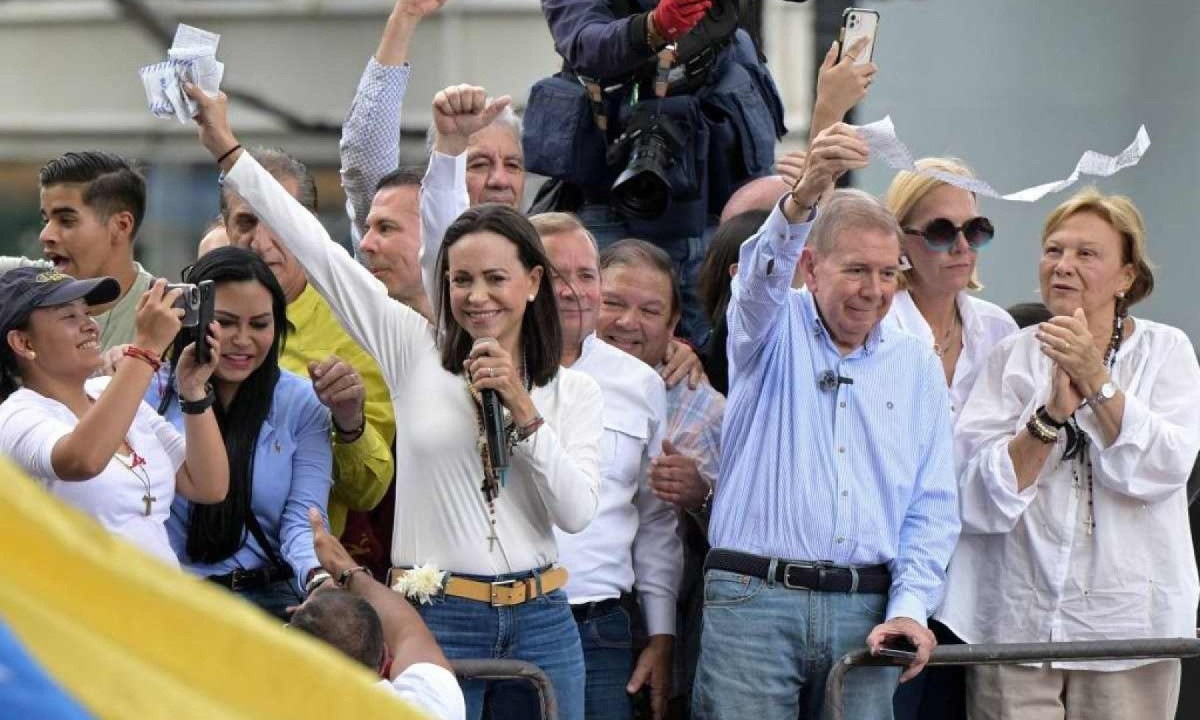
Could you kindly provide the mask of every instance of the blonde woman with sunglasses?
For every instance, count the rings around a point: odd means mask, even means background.
[[[982,288],[977,271],[978,252],[994,237],[994,228],[989,219],[980,215],[976,195],[928,175],[900,171],[890,185],[884,201],[902,226],[901,248],[907,262],[886,321],[925,340],[940,359],[950,391],[951,413],[957,417],[989,353],[1000,340],[1018,330],[1007,311],[970,293]],[[927,717],[933,720],[959,720],[965,717],[964,678],[960,668],[930,668],[897,690],[893,715],[898,720]],[[915,163],[920,170],[935,170],[971,178],[971,171],[957,159],[925,158]],[[937,620],[930,619],[930,627],[941,645],[962,642]]]
[[[980,215],[976,195],[930,176],[900,171],[890,185],[884,201],[902,226],[901,247],[909,268],[902,273],[889,318],[902,329],[926,340],[941,360],[950,391],[952,412],[957,416],[987,355],[1000,339],[1017,331],[1017,326],[1004,309],[973,296],[969,291],[981,289],[977,271],[978,252],[995,236],[991,221]],[[972,172],[958,160],[943,158],[924,158],[915,163],[919,170],[935,170],[971,178]]]

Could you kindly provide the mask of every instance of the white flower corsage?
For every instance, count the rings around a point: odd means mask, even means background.
[[[418,565],[393,580],[392,589],[422,604],[430,604],[431,597],[441,592],[446,573],[440,570],[434,565]]]

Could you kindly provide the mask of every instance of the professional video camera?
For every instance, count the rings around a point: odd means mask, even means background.
[[[687,139],[675,123],[667,116],[656,112],[649,104],[643,103],[637,107],[624,132],[608,149],[608,163],[615,167],[624,162],[625,168],[612,186],[611,201],[615,209],[627,216],[643,219],[654,219],[660,217],[670,204],[672,189],[668,174],[670,167],[676,163]]]

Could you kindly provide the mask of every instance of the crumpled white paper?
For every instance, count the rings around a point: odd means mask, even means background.
[[[219,92],[225,66],[215,58],[220,35],[184,24],[179,24],[166,61],[143,67],[139,71],[147,97],[148,107],[155,116],[161,118],[175,117],[182,123],[186,123],[199,112],[196,103],[187,96],[182,87],[184,82],[191,82],[208,94],[214,96]]]
[[[1132,143],[1116,156],[1107,156],[1091,150],[1084,152],[1074,169],[1065,179],[1041,184],[1011,193],[1001,194],[982,179],[965,177],[937,170],[920,170],[916,168],[912,155],[904,143],[898,137],[890,117],[886,115],[883,119],[857,128],[859,133],[868,144],[872,158],[882,159],[889,167],[934,177],[953,186],[967,190],[981,196],[1021,202],[1034,202],[1048,194],[1060,191],[1076,183],[1082,175],[1108,177],[1123,169],[1138,164],[1151,143],[1144,125],[1140,126]]]

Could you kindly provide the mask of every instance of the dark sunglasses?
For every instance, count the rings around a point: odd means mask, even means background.
[[[960,226],[955,226],[952,221],[945,218],[937,218],[929,222],[922,231],[908,226],[901,229],[907,234],[921,236],[930,250],[936,252],[947,252],[953,247],[957,240],[958,233],[961,231],[971,249],[977,250],[987,245],[994,236],[994,227],[988,218],[980,216],[972,218]]]

